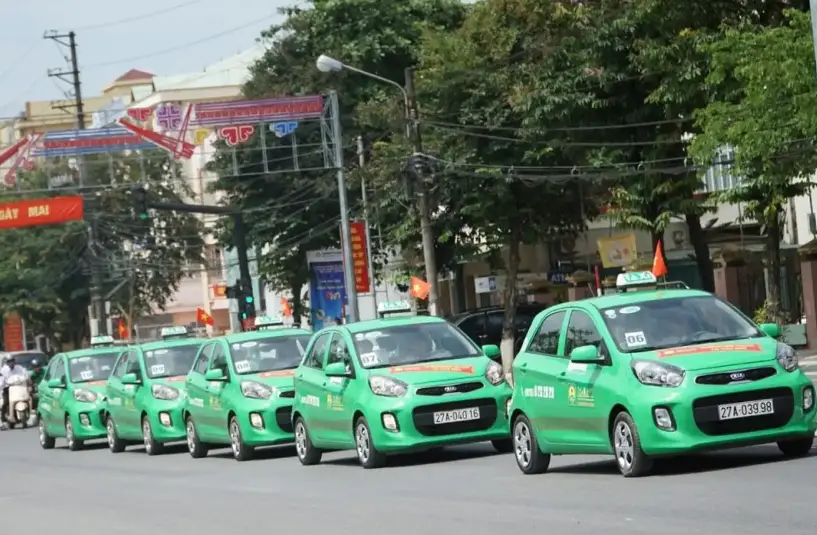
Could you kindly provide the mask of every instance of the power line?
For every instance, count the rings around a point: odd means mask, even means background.
[[[83,26],[74,29],[77,31],[84,31],[102,28],[107,28],[153,18],[164,14],[169,13],[188,6],[199,3],[203,0],[190,0],[169,7],[144,14],[107,22]]]
[[[41,41],[36,41],[19,56],[4,70],[0,74],[0,80],[10,73],[30,55],[41,43]]]

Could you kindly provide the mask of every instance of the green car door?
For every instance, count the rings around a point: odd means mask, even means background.
[[[205,344],[201,347],[195,361],[194,365],[189,372],[185,382],[186,394],[186,399],[183,411],[186,425],[193,425],[199,434],[202,419],[205,413],[205,404],[209,402],[208,384],[205,378],[211,356],[217,342],[213,341]]]
[[[128,349],[124,349],[118,357],[112,373],[108,380],[106,388],[106,395],[108,399],[107,416],[117,424],[122,422],[123,415],[124,393],[125,386],[122,382],[122,379],[127,372],[128,364]]]
[[[340,447],[349,448],[353,446],[353,429],[349,422],[353,422],[354,404],[361,382],[357,379],[350,349],[353,345],[342,332],[332,332],[331,338],[323,367],[325,373],[326,367],[340,363],[352,374],[348,377],[331,377],[325,376],[322,383],[323,389],[323,406],[319,410],[322,414],[320,420],[324,425],[320,436],[325,436],[327,441]]]
[[[136,348],[130,348],[128,352],[127,364],[125,376],[123,376],[122,403],[119,408],[120,412],[120,416],[116,423],[116,429],[120,436],[127,440],[141,439],[141,423],[140,412],[137,407],[136,398],[140,391],[144,387],[141,383],[144,376],[139,356],[139,350]],[[134,377],[136,378],[136,382],[130,382],[126,379]]]
[[[236,380],[231,375],[228,364],[226,351],[223,340],[217,340],[214,345],[206,374],[204,379],[214,379],[205,381],[205,400],[204,405],[201,409],[201,417],[197,422],[200,437],[206,442],[210,441],[221,443],[229,440],[229,431],[227,426],[228,412],[223,399],[230,384],[231,380]],[[216,380],[215,376],[221,378]]]
[[[332,333],[331,331],[322,333],[312,340],[307,350],[303,361],[296,372],[294,382],[296,394],[293,410],[293,421],[296,437],[298,433],[298,417],[302,419],[302,425],[306,426],[309,434],[313,437],[325,436],[327,423],[321,419],[326,418],[321,410],[324,385],[328,379],[323,370],[325,359]]]
[[[57,379],[59,383],[64,383],[65,375],[65,357],[62,353],[53,357],[46,372],[43,380],[39,386],[40,403],[39,407],[40,415],[40,419],[49,435],[54,436],[64,436],[64,425],[62,421],[61,399],[65,391],[63,388],[53,388],[48,385]]]

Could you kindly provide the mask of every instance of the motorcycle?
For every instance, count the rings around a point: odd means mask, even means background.
[[[6,411],[9,428],[14,428],[17,424],[21,424],[24,429],[28,427],[30,416],[31,418],[31,405],[32,399],[30,390],[29,379],[25,376],[12,376],[6,380],[6,385],[9,390],[8,395],[9,402],[8,407],[2,407],[2,411]]]

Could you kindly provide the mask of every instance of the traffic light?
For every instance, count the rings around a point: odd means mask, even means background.
[[[244,303],[242,314],[242,320],[245,320],[249,318],[254,318],[256,315],[254,305],[254,297],[250,294],[246,294],[243,299]]]
[[[143,186],[134,188],[132,192],[133,198],[133,205],[134,215],[141,221],[147,221],[149,217],[147,197],[147,189]]]

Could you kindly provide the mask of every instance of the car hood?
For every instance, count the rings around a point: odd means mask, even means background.
[[[776,360],[777,341],[771,338],[764,337],[737,341],[699,344],[674,348],[669,348],[656,351],[631,354],[634,359],[647,359],[669,364],[691,371],[728,367],[744,366]]]
[[[180,375],[176,376],[165,377],[154,379],[155,382],[161,384],[178,389],[182,389],[184,386],[183,384],[186,380],[186,375]]]
[[[284,370],[279,370],[241,375],[239,376],[240,380],[250,380],[258,382],[277,389],[290,389],[294,388],[294,381],[295,369],[288,369]]]
[[[462,358],[396,366],[387,368],[376,368],[371,370],[372,375],[385,375],[396,378],[408,384],[416,385],[427,384],[442,384],[454,382],[461,382],[482,377],[491,361],[488,357],[482,356],[467,358]]]
[[[100,395],[104,395],[106,392],[107,380],[99,380],[97,381],[93,381],[82,383],[77,383],[76,386],[80,388],[84,388],[92,391]]]

